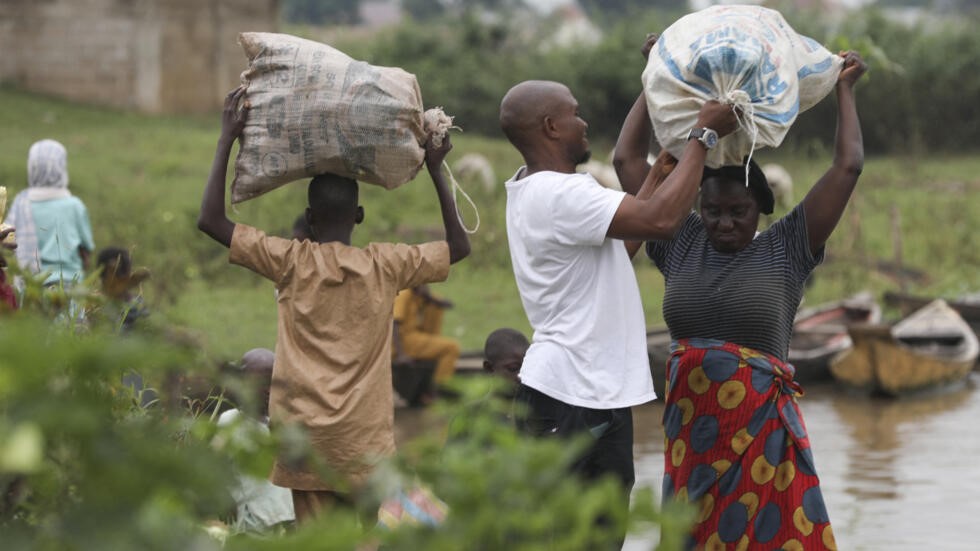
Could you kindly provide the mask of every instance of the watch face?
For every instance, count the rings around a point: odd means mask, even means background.
[[[712,148],[717,144],[718,138],[716,133],[712,131],[706,131],[703,140],[707,147]]]

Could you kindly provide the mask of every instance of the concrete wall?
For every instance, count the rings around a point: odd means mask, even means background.
[[[238,33],[244,31],[276,31],[278,27],[279,0],[0,0],[0,79],[26,89],[78,101],[155,113],[185,113],[209,111],[220,106],[225,93],[236,85],[248,63],[237,41]]]

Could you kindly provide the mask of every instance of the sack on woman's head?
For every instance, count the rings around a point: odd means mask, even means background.
[[[740,130],[721,139],[717,146],[708,152],[706,164],[711,167],[740,164],[753,150],[764,146],[775,147],[780,144],[799,113],[815,105],[833,89],[841,68],[841,59],[811,39],[797,34],[777,11],[757,6],[731,5],[712,7],[684,16],[664,31],[653,48],[642,76],[646,99],[657,140],[662,147],[679,159],[686,144],[689,131],[695,126],[699,110],[706,101],[712,99],[738,105],[741,111]]]

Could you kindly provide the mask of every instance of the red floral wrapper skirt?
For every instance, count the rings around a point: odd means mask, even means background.
[[[728,342],[702,339],[684,339],[674,343],[667,370],[667,394],[664,414],[665,452],[664,500],[672,499],[693,504],[699,512],[692,533],[695,548],[710,550],[778,549],[786,550],[837,549],[819,484],[804,422],[796,400],[803,392],[793,380],[794,368],[769,355]]]

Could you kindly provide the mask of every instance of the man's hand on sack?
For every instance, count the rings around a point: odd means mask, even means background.
[[[735,109],[732,105],[721,103],[715,100],[708,100],[701,108],[699,112],[696,127],[706,127],[716,131],[720,137],[730,134],[736,130],[738,126],[738,119],[736,115]]]

